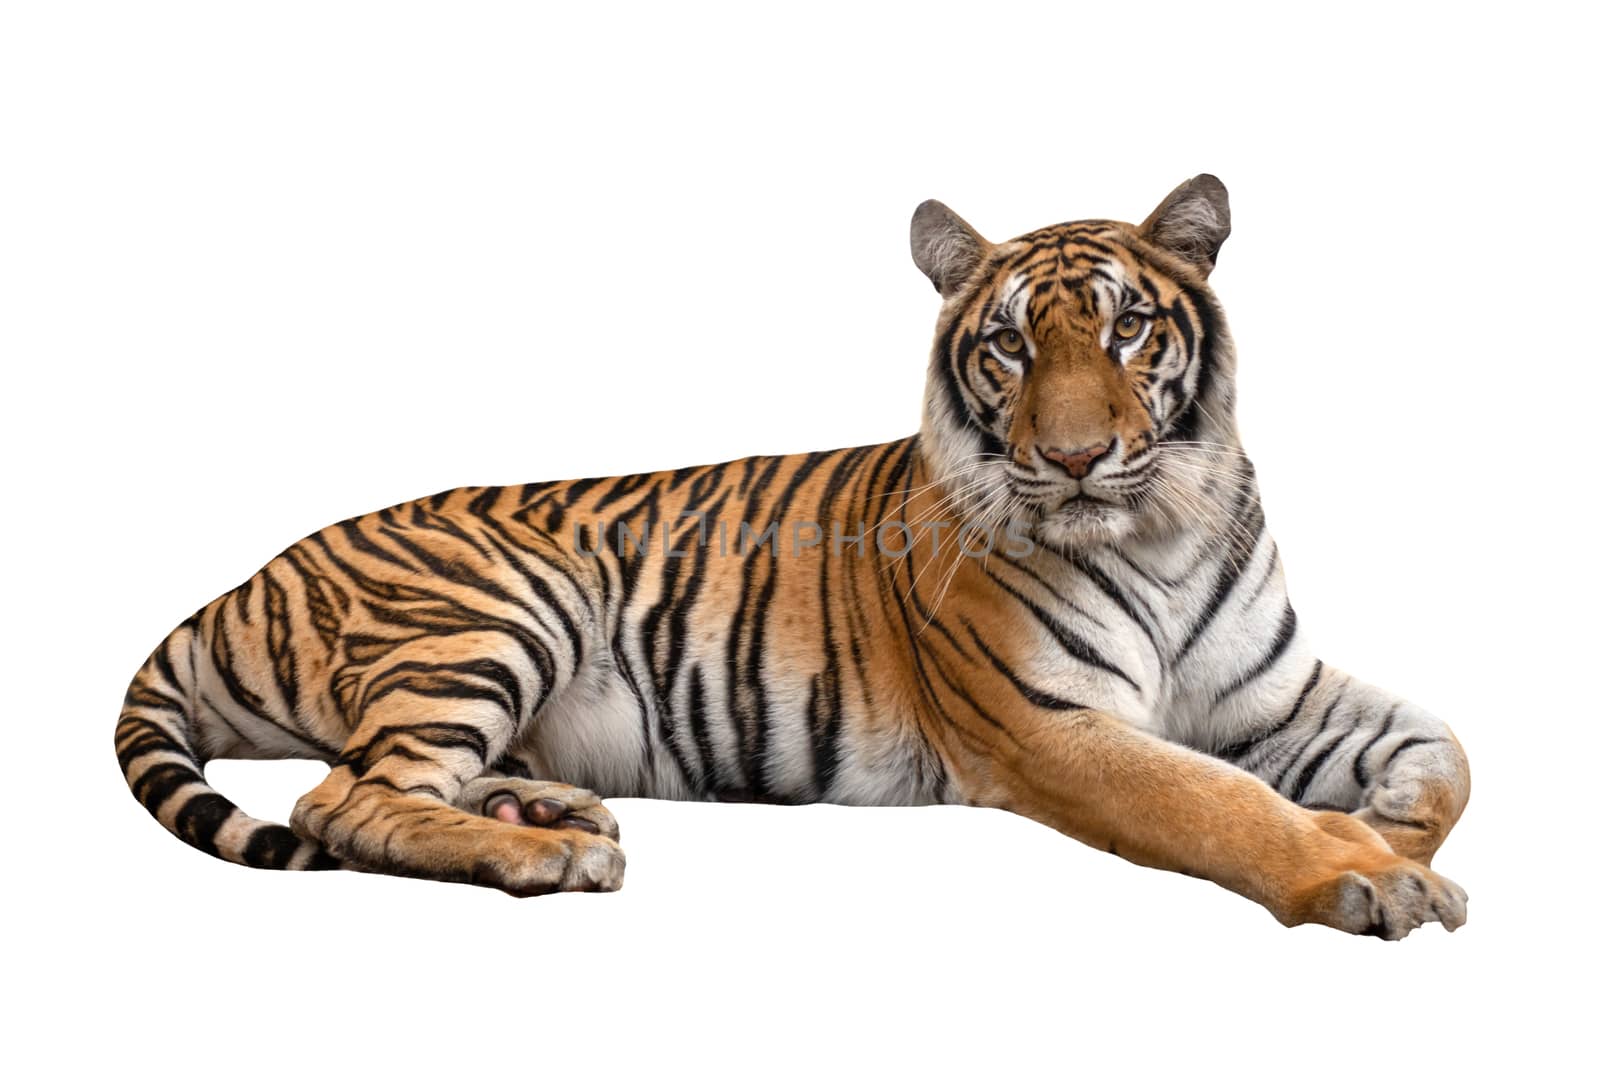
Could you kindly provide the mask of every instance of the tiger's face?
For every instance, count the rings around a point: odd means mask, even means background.
[[[1141,226],[1096,219],[1048,227],[1004,243],[990,244],[944,205],[929,201],[919,207],[912,225],[913,256],[945,299],[930,371],[923,435],[931,466],[967,518],[983,523],[1018,522],[1040,541],[1058,547],[1118,540],[1169,512],[1155,506],[1178,501],[1211,454],[1196,451],[1229,447],[1232,426],[1205,425],[1231,412],[1231,353],[1222,316],[1206,281],[1230,224],[1226,192],[1214,177],[1203,175],[1177,188]]]

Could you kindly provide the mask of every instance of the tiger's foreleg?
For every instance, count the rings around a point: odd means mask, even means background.
[[[1290,800],[1306,806],[1352,813],[1379,832],[1396,852],[1427,865],[1464,810],[1470,791],[1470,771],[1463,748],[1445,722],[1421,709],[1318,661],[1295,691],[1294,704],[1271,712],[1259,725],[1215,750],[1221,757],[1262,778]]]
[[[624,861],[614,822],[590,793],[561,785],[483,776],[486,768],[500,756],[546,697],[538,659],[499,632],[427,638],[405,644],[371,667],[362,689],[360,722],[327,778],[298,802],[290,823],[297,833],[321,843],[330,853],[361,868],[395,874],[492,886],[518,896],[562,890],[614,890],[622,884]],[[515,813],[498,795],[516,798]]]
[[[1392,852],[1371,826],[1344,813],[1311,811],[1292,804],[1260,780],[1227,763],[1149,735],[1107,714],[1089,710],[1061,711],[1028,707],[996,715],[1008,730],[987,757],[957,775],[972,802],[1010,809],[1135,862],[1204,877],[1261,903],[1284,924],[1319,923],[1350,932],[1398,939],[1425,921],[1438,920],[1451,930],[1466,921],[1465,892],[1424,866]]]

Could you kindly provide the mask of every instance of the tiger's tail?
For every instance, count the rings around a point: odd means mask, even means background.
[[[116,749],[124,776],[135,797],[167,830],[192,847],[236,864],[269,869],[335,869],[343,865],[318,844],[302,838],[287,826],[251,818],[207,783],[202,770],[211,755],[195,713],[193,652],[200,641],[198,613],[165,640],[140,669],[129,686],[115,732]]]

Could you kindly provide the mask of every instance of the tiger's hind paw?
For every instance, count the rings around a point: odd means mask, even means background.
[[[593,792],[561,783],[514,778],[482,777],[469,782],[455,803],[456,807],[471,813],[490,817],[508,824],[550,828],[569,828],[601,836],[615,842],[621,842],[618,822]]]

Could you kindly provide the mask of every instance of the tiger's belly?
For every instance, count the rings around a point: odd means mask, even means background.
[[[685,799],[699,797],[688,782],[675,768],[659,766],[652,758],[654,743],[641,703],[623,675],[610,665],[585,665],[571,683],[542,708],[510,753],[530,768],[534,778],[580,785],[606,796],[634,796]]]
[[[716,678],[703,679],[693,694],[687,682],[659,707],[649,707],[623,672],[610,661],[583,666],[576,678],[543,708],[509,752],[536,778],[581,785],[609,797],[882,805],[919,805],[959,802],[939,762],[915,734],[912,717],[870,716],[848,706],[842,709],[835,768],[820,788],[807,681],[777,679],[766,695],[759,752],[751,752],[750,724],[736,725],[735,712]],[[759,777],[752,776],[752,761],[764,770]]]

